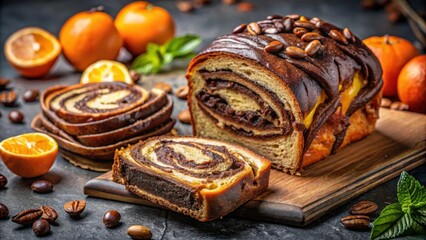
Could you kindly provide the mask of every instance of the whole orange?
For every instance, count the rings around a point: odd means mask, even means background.
[[[426,55],[421,55],[416,57],[411,60],[404,66],[399,75],[398,82],[398,93],[400,100],[408,105],[411,112],[412,111],[426,114]]]
[[[399,37],[386,35],[381,37],[377,36],[373,36],[368,38],[363,41],[373,52],[379,60],[381,64],[383,71],[383,78],[384,82],[383,91],[383,95],[387,97],[397,97],[397,81],[399,73],[405,64],[415,56],[419,55],[418,51],[411,42]]]
[[[77,70],[82,71],[88,66],[93,63],[100,60],[115,60],[118,55],[123,43],[122,39],[114,24],[112,17],[98,9],[94,9],[92,10],[78,13],[69,18],[62,27],[60,32],[59,37],[63,50],[64,55],[66,58]]]
[[[145,52],[148,43],[153,42],[153,43],[162,44],[169,40],[175,36],[175,26],[173,18],[168,11],[162,8],[143,1],[135,1],[122,8],[115,18],[115,24],[123,39],[125,48],[135,56]]]

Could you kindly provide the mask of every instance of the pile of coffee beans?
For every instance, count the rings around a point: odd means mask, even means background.
[[[353,205],[350,209],[350,213],[351,215],[341,218],[341,222],[347,229],[354,230],[360,230],[358,231],[366,230],[370,229],[372,224],[371,223],[371,217],[375,215],[378,208],[378,205],[371,201],[365,200],[357,203]]]
[[[214,1],[211,0],[181,0],[177,1],[176,6],[181,12],[188,13],[192,12],[197,9],[205,6],[208,5]],[[252,11],[255,7],[256,6],[252,3],[248,1],[236,0],[223,0],[221,1],[223,4],[230,5],[236,5],[236,10],[240,12],[248,12]]]

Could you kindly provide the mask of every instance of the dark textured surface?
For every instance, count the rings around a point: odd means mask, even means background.
[[[86,181],[100,174],[74,167],[59,155],[51,172],[43,177],[55,183],[54,192],[46,194],[33,193],[30,186],[34,179],[23,179],[14,175],[0,162],[0,172],[9,178],[8,188],[0,191],[0,201],[9,207],[10,217],[25,209],[38,207],[42,205],[52,205],[59,213],[58,224],[52,227],[52,234],[46,238],[53,239],[130,239],[126,233],[127,227],[133,224],[142,224],[152,229],[154,239],[343,239],[367,239],[370,231],[358,232],[346,230],[339,222],[340,218],[348,214],[349,207],[358,200],[370,199],[376,201],[381,209],[388,204],[396,201],[396,179],[382,185],[342,206],[304,228],[300,228],[236,218],[231,216],[210,223],[201,223],[179,214],[163,210],[117,202],[85,197],[83,193],[83,187]],[[219,0],[215,0],[210,6],[198,10],[191,14],[180,13],[174,6],[174,1],[153,1],[171,11],[177,21],[177,34],[190,33],[197,33],[202,36],[204,47],[216,37],[230,32],[236,26],[243,22],[262,19],[266,16],[275,13],[283,14],[296,13],[323,18],[341,27],[349,27],[358,37],[363,38],[372,35],[382,35],[387,33],[402,36],[410,40],[415,40],[407,24],[392,25],[387,22],[385,12],[367,12],[360,10],[359,1],[300,1],[279,1],[273,0],[253,1],[256,5],[255,11],[247,13],[236,12],[236,7],[221,4]],[[129,1],[69,1],[65,0],[47,1],[10,1],[1,1],[0,12],[0,41],[2,47],[8,35],[25,26],[40,26],[57,35],[61,26],[67,18],[75,13],[103,3],[108,12],[114,15]],[[0,75],[12,79],[12,86],[21,96],[25,90],[36,88],[42,89],[55,84],[73,84],[79,81],[79,73],[72,73],[72,68],[61,58],[50,75],[43,80],[28,80],[20,78],[6,62],[2,51],[0,58]],[[0,119],[0,140],[19,134],[32,131],[29,126],[31,120],[40,110],[38,103],[24,103],[20,97],[18,106],[14,108],[0,107],[3,116]],[[23,228],[7,219],[0,221],[0,239],[23,239],[36,238],[30,228]],[[182,70],[186,63],[180,63],[170,72],[155,77],[145,78],[141,85],[149,89],[154,81],[168,80],[175,88],[186,83]],[[87,199],[87,207],[82,219],[76,220],[69,218],[63,210],[63,204],[72,199]],[[102,222],[103,213],[111,209],[117,209],[122,215],[122,223],[117,229],[107,229]],[[24,112],[26,117],[25,124],[10,124],[6,115],[15,108]],[[410,172],[425,185],[426,182],[426,168],[422,166]],[[173,96],[175,104],[174,116],[187,105]],[[178,123],[179,133],[188,135],[191,129]]]

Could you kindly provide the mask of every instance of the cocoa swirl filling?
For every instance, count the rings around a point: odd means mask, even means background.
[[[251,61],[255,64],[259,64],[269,71],[277,75],[292,91],[298,101],[301,110],[305,118],[316,104],[322,91],[327,95],[325,101],[318,106],[314,115],[314,121],[304,131],[304,152],[308,149],[318,130],[336,111],[340,106],[341,93],[351,86],[355,72],[359,71],[366,83],[350,104],[345,114],[347,119],[356,111],[364,106],[379,92],[383,83],[381,77],[382,73],[380,65],[377,59],[367,47],[347,29],[343,30],[318,18],[309,18],[298,16],[277,16],[273,18],[251,23],[247,25],[243,24],[234,29],[233,34],[220,37],[214,41],[209,47],[199,54],[193,62],[202,61],[211,54],[224,53]],[[348,125],[348,121],[342,121],[342,131],[336,134],[336,139],[333,149],[337,149],[342,142]],[[307,33],[316,37],[315,41],[319,41],[320,47],[307,49],[311,40],[305,41],[308,37]],[[270,44],[275,41],[280,43]]]
[[[183,175],[201,179],[206,183],[212,182],[216,179],[227,178],[243,170],[245,163],[236,156],[228,151],[226,147],[195,143],[177,142],[166,140],[162,140],[151,150],[153,151],[150,155],[142,154],[139,148],[133,148],[130,153],[132,158],[140,161],[142,165],[147,165],[153,168],[161,169],[162,171],[169,172],[173,171],[182,173]],[[202,155],[194,156],[191,154],[186,155],[184,150],[197,150],[201,151]],[[152,158],[151,154],[155,154],[155,157]],[[176,149],[185,149],[180,151]]]

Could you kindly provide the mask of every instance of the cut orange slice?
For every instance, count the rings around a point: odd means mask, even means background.
[[[28,178],[42,175],[48,172],[57,156],[58,150],[58,146],[55,140],[46,134],[40,133],[28,133],[3,140],[0,144],[0,154],[4,163],[9,169],[12,172],[19,176]]]
[[[33,78],[40,77],[47,74],[56,61],[61,52],[61,46],[57,38],[45,30],[35,27],[28,27],[19,30],[11,35],[6,41],[4,48],[5,54],[8,61],[21,75]]]
[[[102,60],[94,63],[87,67],[85,71],[84,71],[80,80],[80,83],[84,83],[107,82],[112,82],[116,81],[123,82],[130,84],[133,84],[133,81],[126,66],[123,64],[115,61],[107,60]]]

